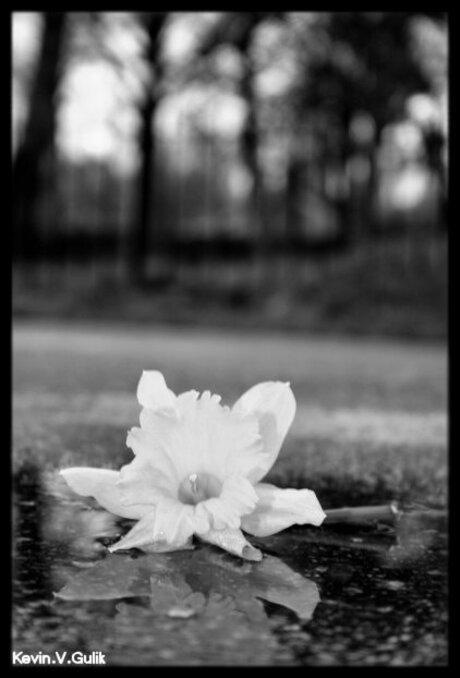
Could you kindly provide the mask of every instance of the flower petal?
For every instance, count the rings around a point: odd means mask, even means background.
[[[163,498],[168,497],[172,498],[177,495],[176,485],[163,473],[154,468],[144,456],[136,456],[131,462],[121,468],[117,485],[120,492],[121,502],[127,506],[140,503],[155,505]]]
[[[211,519],[210,523],[213,528],[219,530],[227,528],[233,529],[234,528],[239,528],[241,523],[241,517],[234,512],[228,505],[220,500],[220,498],[211,498],[202,503],[203,505],[209,513]]]
[[[131,504],[129,507],[124,505],[117,485],[120,475],[118,471],[106,469],[78,467],[61,470],[60,473],[72,490],[83,496],[91,496],[95,498],[103,508],[115,514],[126,518],[139,519],[151,510],[151,506],[139,502]]]
[[[121,549],[140,548],[147,546],[153,542],[153,531],[156,513],[155,508],[151,508],[149,513],[143,516],[123,538],[108,548],[111,553]]]
[[[217,530],[213,529],[206,533],[198,536],[203,541],[210,543],[223,549],[234,555],[238,556],[244,559],[252,561],[261,561],[263,557],[261,551],[252,546],[246,539],[240,529],[227,529]]]
[[[150,432],[138,427],[133,427],[128,433],[126,442],[127,446],[131,448],[135,455],[151,466],[165,481],[168,480],[171,486],[178,486],[179,480],[175,466],[170,457],[164,450],[161,439],[157,438]]]
[[[193,533],[192,507],[184,505],[177,501],[169,499],[163,499],[146,515],[118,542],[109,548],[111,552],[121,549],[138,548],[151,552],[152,550],[157,551],[176,550],[188,547],[190,538]]]
[[[225,479],[219,496],[213,497],[200,502],[193,511],[194,532],[199,535],[211,529],[219,530],[226,529],[238,529],[241,524],[241,516],[252,513],[257,503],[258,497],[253,487],[247,478],[235,475]]]
[[[193,509],[193,518],[194,534],[200,534],[208,532],[212,526],[212,516],[205,506],[206,502],[199,502]]]
[[[237,515],[242,516],[251,513],[254,509],[258,501],[258,496],[254,489],[253,485],[244,477],[234,475],[229,477],[224,480],[219,498],[220,501],[225,502]]]
[[[307,489],[281,489],[271,485],[262,483],[255,486],[259,501],[254,511],[250,515],[242,517],[242,530],[259,537],[272,535],[295,524],[312,524],[316,526],[321,525],[326,516],[314,492]]]
[[[144,432],[143,440],[145,449],[149,449],[152,457],[166,456],[172,463],[180,483],[192,473],[207,472],[222,481],[229,475],[236,473],[246,476],[252,469],[260,464],[264,454],[262,450],[262,441],[259,431],[259,421],[255,415],[246,415],[233,412],[228,408],[220,405],[218,396],[205,392],[198,398],[197,392],[191,391],[176,397],[177,418],[169,416],[163,411],[155,411],[144,409],[141,413],[141,429],[133,429],[140,442],[141,438],[140,430]],[[134,452],[138,454],[137,450],[133,447]]]
[[[137,390],[137,397],[139,402],[143,407],[155,410],[167,410],[174,414],[175,408],[176,396],[167,386],[164,377],[160,371],[152,370],[144,370],[140,379]]]
[[[170,544],[183,545],[193,533],[194,529],[192,517],[193,513],[193,507],[189,505],[185,505],[176,500],[167,498],[160,501],[156,507],[156,513],[154,529],[154,541],[165,541]]]
[[[264,382],[254,386],[243,394],[233,407],[233,411],[247,414],[255,413],[259,421],[259,428],[263,443],[264,454],[260,463],[253,469],[248,477],[253,482],[257,482],[265,476],[275,462],[284,439],[294,419],[296,408],[295,398],[288,382]]]

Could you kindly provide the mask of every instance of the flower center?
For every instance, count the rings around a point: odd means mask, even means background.
[[[207,499],[220,496],[222,484],[215,476],[207,473],[193,473],[183,480],[179,487],[178,498],[182,503],[195,505]]]

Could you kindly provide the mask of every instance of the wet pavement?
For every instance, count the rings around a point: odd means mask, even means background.
[[[168,554],[145,555],[135,550],[121,554],[109,554],[106,548],[127,528],[127,523],[73,495],[56,473],[43,471],[29,464],[15,475],[14,649],[26,653],[84,652],[103,651],[109,664],[142,665],[178,664],[251,665],[292,664],[321,665],[444,665],[447,660],[447,636],[446,525],[442,514],[421,511],[408,513],[393,526],[384,524],[365,527],[332,525],[319,528],[293,528],[275,536],[251,540],[265,553],[262,563],[244,562],[209,545],[199,544],[195,549]]]
[[[265,539],[249,538],[265,555],[261,563],[244,562],[209,545],[197,544],[193,550],[149,556],[138,551],[110,554],[107,549],[132,524],[97,508],[96,503],[73,494],[56,471],[71,464],[118,468],[130,458],[125,445],[125,428],[136,423],[137,407],[133,392],[110,393],[110,375],[99,392],[85,385],[94,356],[88,343],[85,349],[89,362],[70,347],[56,362],[35,344],[23,336],[16,352],[13,470],[13,530],[14,570],[13,650],[32,654],[41,652],[65,663],[73,652],[103,652],[108,665],[379,665],[402,666],[447,664],[447,598],[446,433],[444,420],[443,373],[431,352],[420,380],[436,382],[423,402],[396,384],[394,398],[388,381],[378,397],[369,384],[383,383],[388,376],[388,363],[382,367],[382,381],[376,371],[361,386],[352,388],[346,415],[336,409],[328,427],[326,413],[339,403],[327,401],[330,384],[317,367],[315,406],[305,398],[299,402],[300,421],[269,478],[285,486],[308,486],[316,491],[324,508],[399,501],[404,513],[394,524],[374,523],[367,525],[324,524],[321,528],[295,527]],[[360,408],[370,391],[375,395],[373,419]],[[398,417],[385,418],[389,402],[398,403]],[[413,379],[423,361],[415,365],[406,359],[406,371]],[[229,392],[240,388],[241,373],[233,374]],[[311,427],[303,426],[310,414]],[[318,403],[324,408],[316,418]]]

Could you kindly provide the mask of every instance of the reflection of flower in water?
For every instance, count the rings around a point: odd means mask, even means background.
[[[55,596],[64,601],[98,601],[118,600],[114,622],[116,641],[110,651],[111,664],[182,663],[201,663],[269,664],[280,652],[270,619],[267,615],[262,601],[275,603],[291,610],[303,621],[310,620],[320,599],[316,584],[297,573],[277,557],[267,556],[261,563],[243,563],[241,568],[230,562],[227,555],[200,548],[192,552],[148,555],[132,558],[126,555],[109,556],[74,576]]]
[[[238,610],[233,599],[212,593],[206,600],[200,613],[184,616],[176,615],[185,608],[171,608],[171,614],[159,616],[153,606],[142,607],[137,604],[118,602],[114,625],[117,641],[110,655],[110,662],[116,664],[143,665],[171,664],[178,665],[270,665],[279,663],[282,650],[260,602],[253,600],[251,614]],[[253,611],[257,609],[258,617]]]
[[[446,538],[446,517],[444,511],[428,510],[424,509],[410,513],[402,514],[396,526],[396,544],[392,545],[385,555],[384,562],[393,567],[406,565],[417,560],[431,548],[440,543]]]
[[[296,402],[289,384],[278,382],[261,383],[250,389],[231,408],[220,405],[220,396],[190,391],[177,396],[167,387],[162,374],[156,371],[143,372],[138,388],[138,399],[143,408],[140,417],[141,428],[135,427],[128,433],[127,444],[133,450],[135,458],[119,472],[107,469],[85,468],[64,469],[61,473],[72,489],[79,494],[96,498],[99,504],[114,514],[138,521],[126,536],[110,548],[111,551],[136,547],[148,552],[162,552],[182,549],[190,544],[193,535],[249,560],[261,560],[262,554],[247,541],[241,530],[259,537],[274,534],[294,524],[321,524],[326,516],[313,491],[306,489],[280,489],[260,481],[272,467],[295,414]]]
[[[56,500],[48,505],[41,521],[41,529],[45,540],[51,543],[58,542],[62,553],[63,548],[69,549],[70,553],[79,559],[94,558],[107,551],[100,540],[113,537],[117,532],[117,517],[105,511],[91,510],[84,506],[79,498],[71,497],[67,487],[58,481],[56,473],[44,473],[42,479],[46,492]]]
[[[304,620],[310,619],[319,600],[319,593],[315,583],[296,572],[280,559],[267,555],[263,561],[238,568],[229,566],[226,556],[199,549],[191,553],[145,555],[138,558],[126,556],[109,556],[77,575],[56,594],[59,598],[67,600],[103,600],[136,597],[150,597],[153,608],[160,614],[167,614],[171,609],[180,606],[191,607],[198,613],[205,608],[204,601],[216,594],[234,600],[237,609],[246,612],[249,602],[263,600],[286,607],[295,612],[298,617]]]

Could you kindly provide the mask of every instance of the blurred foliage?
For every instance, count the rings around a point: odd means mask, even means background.
[[[14,249],[17,260],[111,259],[137,283],[161,277],[160,270],[184,259],[261,259],[266,271],[258,281],[263,287],[272,276],[273,257],[291,254],[312,257],[367,250],[366,243],[389,237],[415,243],[422,233],[445,237],[447,194],[447,14],[436,12],[124,12],[17,13],[13,16],[14,144]]]

